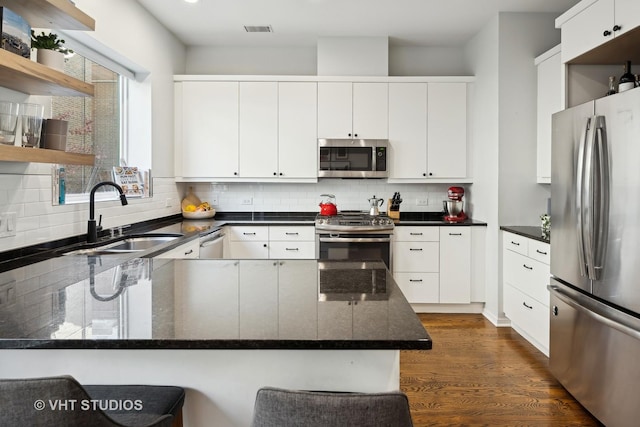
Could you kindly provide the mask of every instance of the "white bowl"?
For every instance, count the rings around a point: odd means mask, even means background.
[[[205,219],[214,217],[215,213],[216,213],[215,209],[213,209],[206,211],[186,212],[182,212],[183,217],[189,219]]]

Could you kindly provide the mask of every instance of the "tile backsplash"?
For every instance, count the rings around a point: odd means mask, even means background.
[[[176,183],[170,178],[153,178],[153,197],[145,199],[130,199],[129,205],[123,206],[117,201],[96,202],[96,216],[103,215],[102,227],[110,228],[180,213],[180,203],[190,186],[201,200],[210,202],[219,212],[317,212],[321,194],[327,193],[336,195],[336,202],[340,210],[368,210],[368,199],[374,196],[386,200],[380,210],[386,213],[387,201],[396,191],[400,192],[403,199],[401,210],[407,212],[430,211],[441,211],[449,184],[390,184],[383,180],[370,180],[326,179],[310,184],[284,183]],[[14,164],[6,167],[0,175],[0,213],[16,212],[16,236],[0,237],[0,252],[73,236],[85,234],[89,215],[88,203],[53,206],[52,199],[50,165],[30,164],[19,167]]]

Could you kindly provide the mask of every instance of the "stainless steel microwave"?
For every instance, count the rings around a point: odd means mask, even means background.
[[[328,178],[388,178],[388,163],[387,159],[388,145],[388,140],[376,139],[318,139],[319,151],[319,169],[318,176]]]

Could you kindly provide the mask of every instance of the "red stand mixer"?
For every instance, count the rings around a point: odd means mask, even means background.
[[[448,222],[463,222],[468,218],[463,209],[464,205],[462,198],[464,195],[464,188],[455,186],[449,188],[447,193],[449,200],[443,201],[444,213],[445,211],[444,220]]]

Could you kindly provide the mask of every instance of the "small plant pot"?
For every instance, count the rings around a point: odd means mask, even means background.
[[[37,62],[41,64],[57,70],[62,72],[64,68],[64,54],[58,51],[45,49],[37,49]]]

